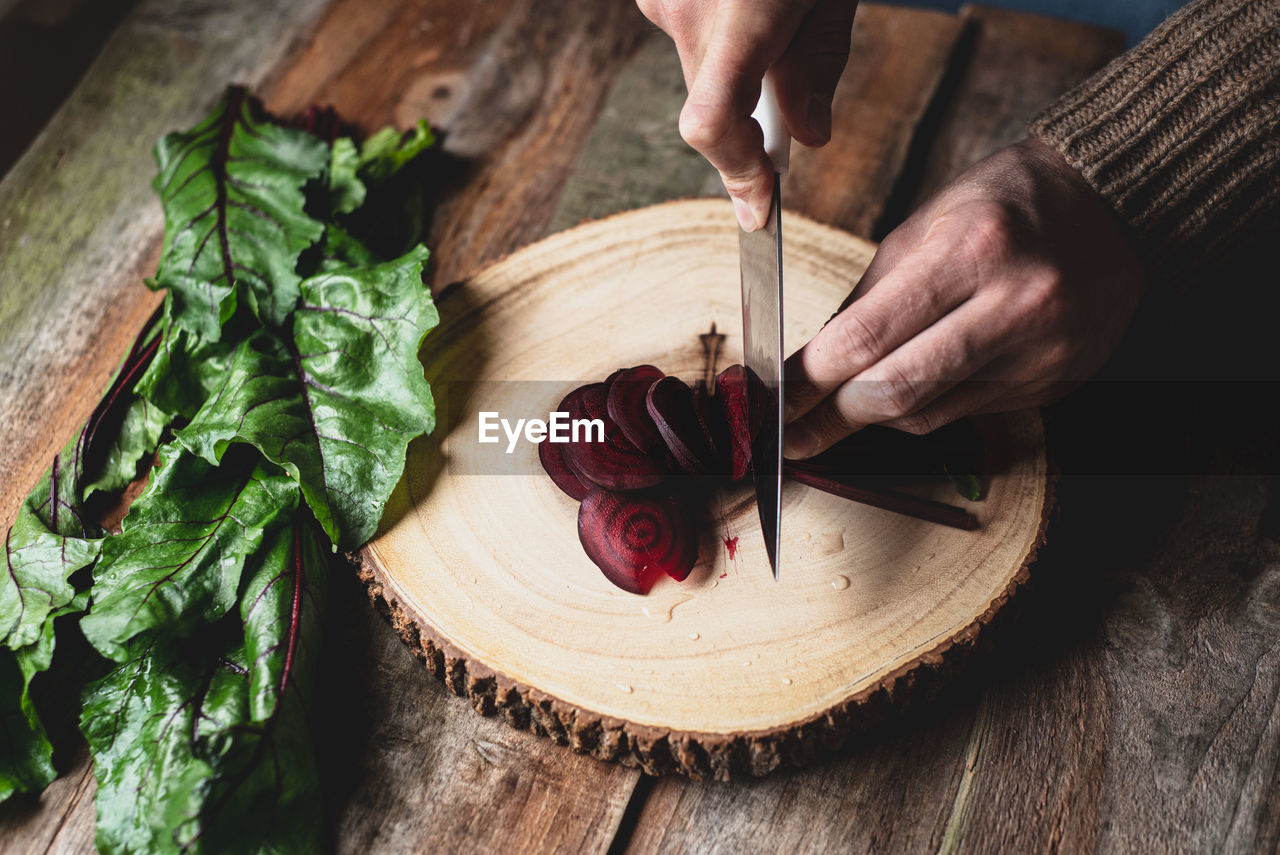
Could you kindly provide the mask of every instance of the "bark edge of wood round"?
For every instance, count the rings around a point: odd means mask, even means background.
[[[559,233],[509,255],[440,296],[441,326],[424,342],[423,363],[438,400],[438,428],[410,448],[408,464],[377,536],[351,558],[374,603],[429,671],[480,711],[594,756],[646,769],[720,779],[799,765],[837,750],[850,735],[932,694],[959,670],[1027,577],[1046,535],[1054,483],[1039,413],[1032,411],[980,419],[988,447],[987,497],[971,506],[982,524],[978,532],[961,532],[858,505],[792,483],[785,489],[781,580],[772,581],[749,487],[717,493],[716,530],[704,538],[697,567],[683,584],[664,580],[646,597],[613,589],[583,553],[576,532],[576,504],[543,474],[533,444],[481,452],[473,433],[476,413],[491,410],[544,417],[568,389],[627,365],[649,363],[689,380],[703,375],[705,354],[698,337],[714,323],[724,336],[721,368],[740,354],[736,222],[722,200],[686,200],[623,213]],[[787,215],[786,341],[801,343],[821,327],[870,261],[875,245],[799,216]],[[720,540],[739,538],[733,558]]]

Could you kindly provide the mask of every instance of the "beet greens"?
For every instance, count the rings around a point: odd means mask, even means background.
[[[167,135],[156,147],[158,193],[167,219],[160,265],[150,287],[168,290],[163,308],[137,339],[98,408],[23,504],[5,542],[6,571],[0,581],[0,797],[40,791],[56,775],[41,713],[54,707],[31,682],[76,633],[102,657],[85,670],[80,720],[98,776],[97,844],[102,851],[311,851],[325,848],[309,709],[323,622],[327,569],[333,550],[356,547],[371,536],[403,467],[408,442],[434,428],[434,404],[416,352],[439,318],[421,276],[428,252],[414,239],[399,257],[381,257],[371,225],[392,217],[410,223],[422,206],[409,175],[433,140],[424,122],[405,135],[387,128],[358,145],[331,110],[312,111],[297,127],[272,119],[246,90],[233,86],[209,117],[189,131]],[[98,528],[95,494],[118,493],[155,461],[157,465],[116,535]]]

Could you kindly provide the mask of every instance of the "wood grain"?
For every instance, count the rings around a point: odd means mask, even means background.
[[[476,714],[425,676],[422,663],[390,629],[387,619],[370,608],[365,590],[348,568],[343,568],[336,593],[330,644],[333,666],[327,676],[324,701],[328,711],[321,739],[330,747],[323,756],[327,811],[337,852],[476,851],[604,852],[608,848],[638,775],[636,771],[569,752],[553,744]]]
[[[855,16],[850,60],[834,96],[832,142],[815,151],[794,145],[791,168],[784,185],[784,202],[813,218],[870,238],[902,173],[912,141],[938,91],[964,28],[956,15],[864,3]]]
[[[427,2],[338,0],[308,47],[286,65],[265,91],[268,105],[282,112],[296,112],[313,103],[328,103],[368,131],[389,123],[406,127],[426,116],[443,136],[435,169],[438,177],[427,240],[434,256],[428,276],[436,289],[466,277],[488,262],[543,235],[554,214],[568,173],[591,129],[614,76],[647,32],[647,25],[631,0],[565,3],[560,0],[514,0],[500,3],[433,0]]]
[[[1039,418],[1034,412],[983,420],[990,470],[986,498],[968,508],[979,518],[979,531],[959,531],[860,505],[792,483],[784,489],[783,578],[772,579],[749,487],[718,495],[698,563],[685,583],[662,582],[644,598],[618,591],[584,555],[577,534],[577,506],[542,473],[535,444],[521,443],[511,452],[475,441],[480,411],[511,419],[544,417],[571,388],[623,366],[650,362],[691,382],[705,369],[699,335],[716,323],[725,331],[725,360],[740,355],[737,228],[730,209],[719,200],[691,200],[654,206],[583,225],[523,249],[444,294],[439,307],[454,323],[427,341],[421,354],[442,415],[438,430],[411,447],[404,480],[363,557],[382,598],[438,675],[463,685],[474,704],[531,715],[533,730],[551,730],[539,715],[548,699],[565,732],[551,734],[598,756],[638,762],[646,769],[723,778],[745,770],[757,774],[801,761],[842,736],[847,724],[889,695],[901,704],[920,670],[943,669],[952,647],[967,647],[1025,577],[1040,542],[1050,499]],[[802,342],[815,333],[873,255],[872,244],[792,214],[784,230],[788,280],[785,339]],[[738,539],[732,559],[721,541]],[[955,496],[947,484],[933,498]]]
[[[927,124],[927,134],[920,139],[914,162],[909,163],[910,172],[897,190],[874,234],[878,239],[932,194],[974,163],[1026,136],[1026,123],[1050,102],[1120,53],[1124,47],[1124,36],[1117,31],[1059,19],[979,5],[966,5],[961,12],[965,32]]]

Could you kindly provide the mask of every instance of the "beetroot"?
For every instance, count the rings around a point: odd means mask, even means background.
[[[727,422],[729,441],[730,475],[734,481],[742,480],[749,474],[752,440],[758,430],[758,423],[754,424],[749,414],[748,401],[748,373],[744,366],[735,363],[716,377],[716,396],[720,399],[722,411]]]
[[[545,437],[539,444],[538,452],[541,464],[556,486],[575,500],[581,501],[590,490],[590,482],[585,482],[569,469],[563,458],[563,444],[551,442]]]
[[[665,481],[670,472],[661,457],[641,452],[628,441],[614,422],[606,416],[604,442],[582,440],[563,444],[562,456],[569,469],[581,479],[611,490],[638,490],[653,487]]]
[[[586,495],[579,510],[578,529],[580,540],[587,554],[609,580],[622,589],[639,594],[646,594],[663,572],[680,582],[687,577],[697,559],[697,541],[688,508],[675,496],[642,494],[624,495],[595,487]]]
[[[565,402],[576,404],[577,410],[567,410],[572,418],[608,419],[607,400],[610,386],[608,382],[588,384],[575,390],[581,394],[571,403],[567,397]]]
[[[649,452],[662,446],[662,439],[646,407],[646,395],[650,387],[665,376],[660,370],[651,365],[642,365],[614,373],[608,392],[607,405],[608,415],[616,422],[623,433],[638,449]]]
[[[568,470],[586,485],[595,484],[614,490],[636,490],[656,486],[666,479],[670,471],[661,457],[641,452],[624,436],[616,423],[608,415],[606,405],[609,387],[602,382],[581,387],[565,397],[560,406],[573,419],[598,419],[604,423],[604,442],[592,441],[596,433],[587,431],[578,440],[560,445],[561,458]],[[544,459],[544,468],[553,473]]]
[[[723,409],[717,399],[710,392],[703,381],[699,380],[693,389],[693,402],[698,421],[712,449],[714,457],[713,470],[721,475],[728,471],[728,450],[730,446],[729,432]]]
[[[697,413],[692,390],[677,377],[665,377],[651,385],[646,397],[646,407],[663,441],[679,465],[691,474],[706,475],[715,470],[715,456],[710,437],[704,430]]]

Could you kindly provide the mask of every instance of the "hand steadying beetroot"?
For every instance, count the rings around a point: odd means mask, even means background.
[[[1047,404],[1096,371],[1113,352],[1129,324],[1145,280],[1145,271],[1123,228],[1106,205],[1054,150],[1035,140],[1025,140],[977,164],[927,202],[887,238],[838,316],[787,361],[784,454],[794,459],[812,456],[865,425],[882,424],[916,433],[927,432],[967,415]],[[767,212],[772,170],[752,113],[766,68],[779,78],[779,102],[790,133],[802,144],[820,147],[829,139],[831,98],[848,56],[851,23],[856,3],[845,0],[638,0],[642,12],[674,38],[690,92],[679,119],[682,136],[720,171],[744,229],[758,228]]]

